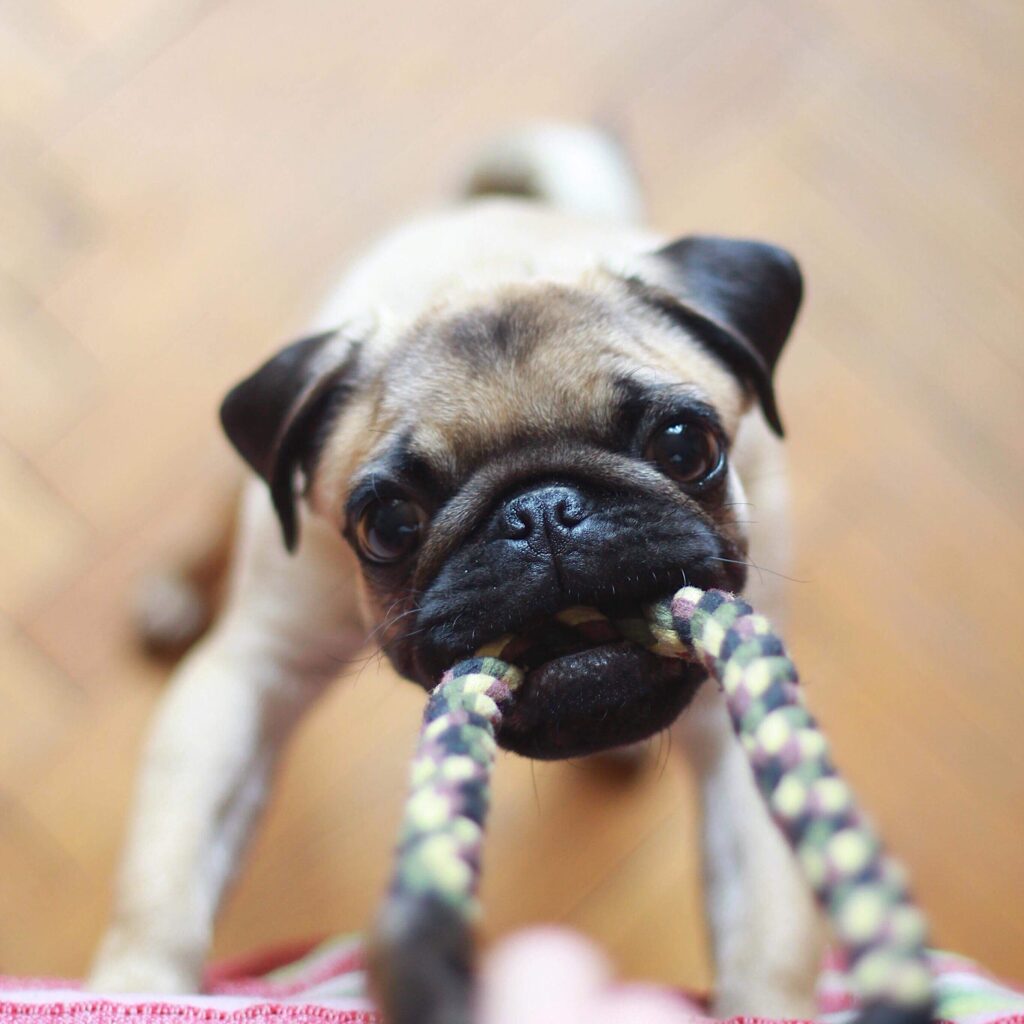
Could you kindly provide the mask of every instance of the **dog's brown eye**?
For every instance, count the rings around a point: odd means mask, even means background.
[[[724,463],[723,450],[716,435],[708,427],[688,421],[677,421],[659,429],[649,440],[645,454],[648,459],[658,465],[664,473],[684,487],[701,487],[718,475]]]
[[[394,563],[410,555],[419,545],[425,518],[422,508],[411,500],[398,498],[372,500],[363,510],[357,522],[356,537],[361,553],[371,561],[379,563]]]

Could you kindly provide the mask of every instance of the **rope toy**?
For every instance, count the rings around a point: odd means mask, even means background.
[[[862,1004],[861,1022],[907,1024],[930,1020],[933,985],[925,957],[925,918],[911,900],[902,868],[889,856],[832,763],[825,737],[803,704],[796,669],[767,620],[740,599],[723,592],[684,587],[671,598],[645,608],[645,618],[609,621],[594,609],[576,608],[560,613],[559,619],[593,641],[623,636],[665,657],[697,658],[723,689],[731,720],[769,810],[793,850],[848,959],[850,978]],[[523,651],[523,639],[505,637],[447,671],[430,696],[414,762],[392,883],[371,946],[371,977],[390,1024],[470,1024],[472,1001],[472,927],[480,914],[477,898],[490,779],[497,749],[495,734],[524,676],[507,658]]]

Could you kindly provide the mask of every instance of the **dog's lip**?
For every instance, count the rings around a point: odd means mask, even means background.
[[[588,664],[601,657],[618,659],[626,657],[637,658],[643,657],[665,663],[669,666],[682,667],[681,660],[656,655],[635,643],[620,638],[614,640],[583,643],[573,649],[563,651],[524,669],[522,682],[514,700],[522,701],[542,690],[553,690],[563,685],[563,675],[581,664]]]
[[[590,647],[556,656],[526,672],[517,693],[505,711],[497,731],[497,740],[503,748],[535,758],[557,759],[584,755],[644,740],[668,726],[686,706],[705,676],[702,667],[695,662],[662,657],[629,641],[596,643]]]
[[[613,641],[596,641],[591,643],[581,642],[573,648],[551,654],[549,657],[543,658],[524,670],[524,679],[528,679],[546,670],[551,670],[561,663],[567,663],[585,653],[615,646],[623,642],[621,638]]]
[[[620,638],[616,640],[582,643],[570,649],[562,651],[523,667],[523,682],[528,686],[553,686],[558,685],[560,671],[570,669],[583,659],[596,657],[602,653],[612,653],[623,648],[628,642]],[[629,647],[643,650],[630,642]]]
[[[574,627],[559,614],[539,617],[530,621],[515,634],[511,643],[514,653],[511,659],[521,667],[527,676],[543,668],[577,656],[582,653],[619,644],[625,640],[614,626],[615,619],[643,618],[641,606],[627,605],[614,610],[598,607],[598,611],[610,621],[610,636],[593,639]],[[517,638],[538,638],[532,643],[521,643]]]
[[[512,658],[523,671],[523,691],[540,686],[551,687],[559,685],[559,670],[570,668],[582,659],[591,662],[603,652],[609,654],[629,652],[636,656],[645,655],[660,662],[679,663],[679,659],[669,658],[654,654],[635,642],[627,640],[612,624],[612,636],[592,639],[566,623],[559,615],[537,618],[521,631],[523,635],[540,632],[542,638],[523,652],[522,656]],[[639,606],[621,606],[614,612],[607,608],[598,610],[614,623],[614,619],[643,618],[643,612]]]
[[[528,618],[504,634],[504,644],[494,640],[482,645],[493,650],[501,646],[499,657],[514,664],[528,676],[546,666],[595,649],[613,646],[623,640],[612,624],[610,638],[595,639],[576,629],[560,616],[569,608],[581,608],[585,605],[568,605],[556,612]],[[439,652],[413,648],[416,670],[412,675],[428,690],[432,688],[445,670],[461,661],[474,657],[475,650],[449,651],[445,657],[439,657]],[[613,624],[615,620],[642,618],[642,605],[634,602],[607,605],[594,602],[593,606]]]

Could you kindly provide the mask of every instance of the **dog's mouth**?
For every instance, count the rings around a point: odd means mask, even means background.
[[[620,635],[610,624],[597,637],[587,636],[556,618],[532,622],[504,649],[504,656],[524,669],[525,677],[498,730],[498,742],[507,749],[533,758],[554,759],[580,756],[646,739],[669,726],[691,700],[706,675],[698,664],[659,656]]]
[[[670,726],[691,701],[707,674],[697,662],[658,656],[642,644],[627,640],[611,623],[642,618],[642,607],[672,595],[684,581],[703,588],[742,589],[743,573],[712,559],[689,559],[684,571],[623,574],[612,588],[605,571],[598,586],[577,589],[571,602],[561,590],[536,588],[524,593],[523,601],[485,601],[451,610],[450,603],[440,603],[417,621],[418,642],[392,647],[398,669],[429,691],[447,668],[476,652],[483,642],[510,636],[515,639],[503,646],[500,656],[523,669],[526,676],[504,714],[496,736],[502,748],[538,759],[558,759],[582,756],[647,739]],[[567,604],[581,604],[598,610],[609,620],[606,632],[577,629],[565,622]],[[684,559],[664,558],[667,564],[681,564]]]

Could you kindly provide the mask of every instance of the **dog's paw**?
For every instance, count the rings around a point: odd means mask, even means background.
[[[132,930],[115,926],[105,936],[95,959],[86,985],[89,990],[100,993],[183,994],[199,992],[202,958],[201,947],[194,951],[182,946],[169,945],[152,936],[144,937]]]
[[[205,595],[188,579],[175,572],[154,572],[144,577],[137,587],[134,599],[134,622],[139,639],[148,652],[159,657],[175,657],[180,655],[200,637],[210,623],[211,609]]]
[[[812,990],[801,987],[791,987],[760,983],[748,983],[743,985],[731,986],[719,990],[711,1000],[712,1016],[723,1021],[739,1017],[755,1017],[782,1020],[809,1020],[814,1018],[818,1012]]]
[[[198,992],[199,978],[190,971],[168,958],[146,953],[128,953],[117,957],[101,958],[96,964],[87,981],[88,990],[98,993],[181,994]]]

